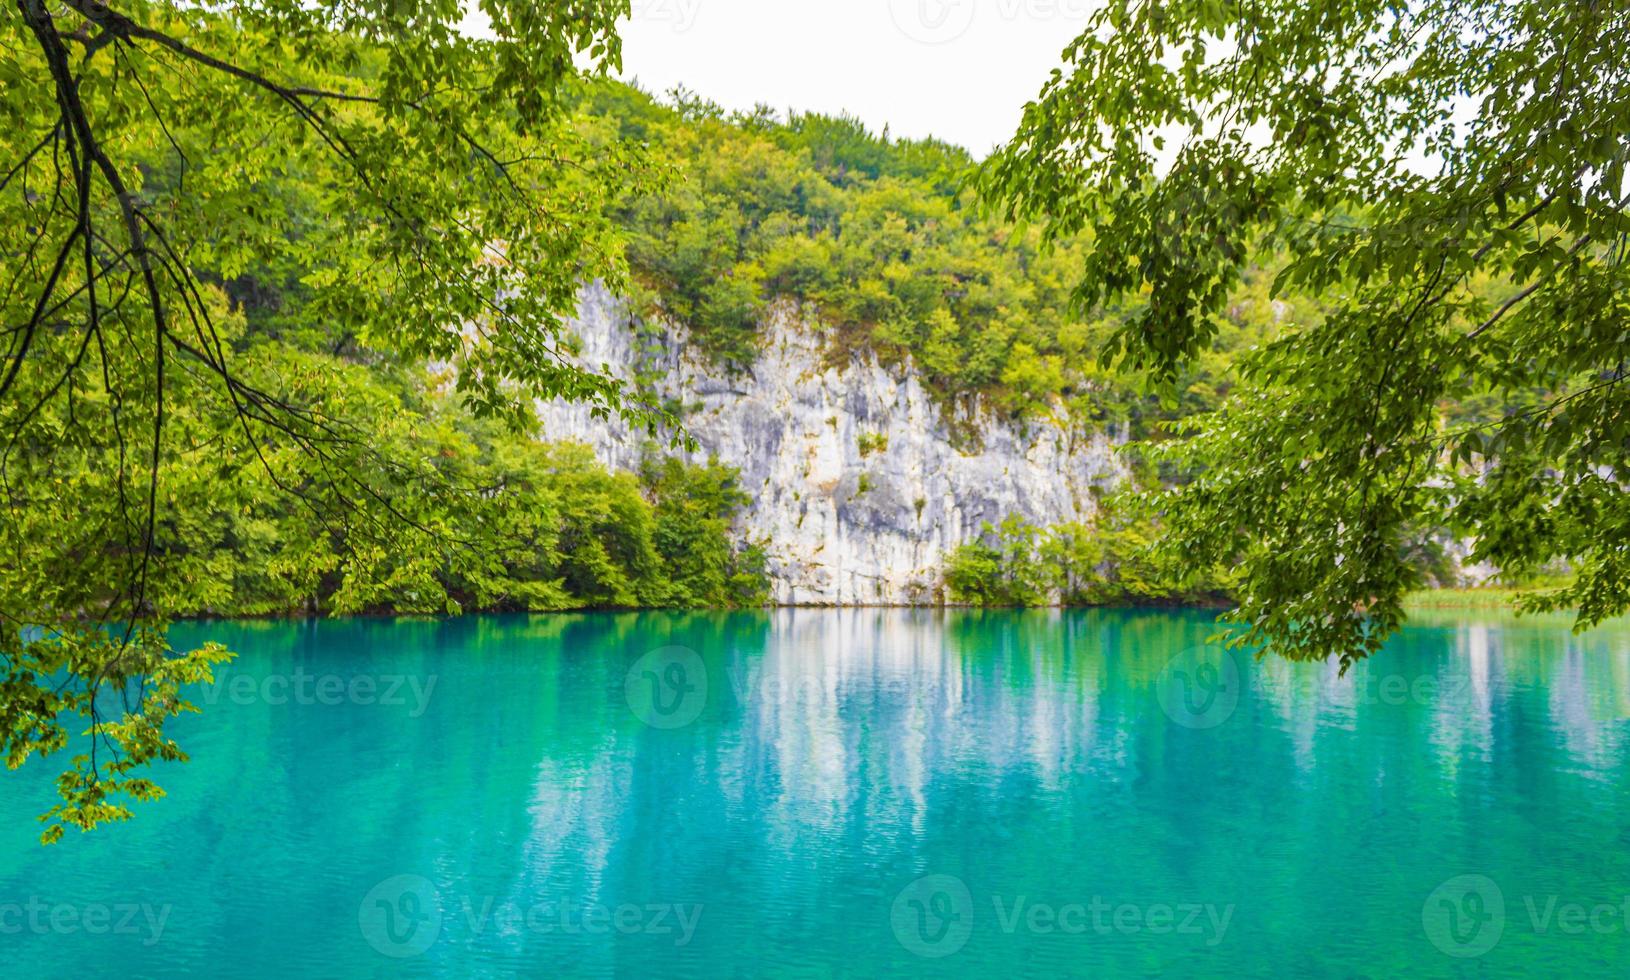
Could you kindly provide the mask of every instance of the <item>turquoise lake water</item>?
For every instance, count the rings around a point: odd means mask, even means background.
[[[1627,976],[1630,968],[1630,628],[1621,623],[1571,637],[1565,620],[1427,615],[1345,679],[1323,666],[1261,662],[1206,646],[1208,614],[1128,611],[991,613],[868,609],[192,625],[176,639],[222,638],[242,654],[173,729],[194,760],[156,773],[169,798],[137,808],[136,820],[40,848],[34,818],[54,801],[49,764],[0,775],[0,973],[9,976],[783,976],[866,975],[1297,976]]]

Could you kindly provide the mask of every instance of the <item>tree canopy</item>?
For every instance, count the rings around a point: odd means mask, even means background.
[[[1194,476],[1151,501],[1165,528],[1159,546],[1169,560],[1201,567],[1238,564],[1236,638],[1297,659],[1339,657],[1344,665],[1373,652],[1402,619],[1401,596],[1419,581],[1409,545],[1429,528],[1474,539],[1472,555],[1515,577],[1561,561],[1575,573],[1569,585],[1522,599],[1528,610],[1577,606],[1581,628],[1624,610],[1630,601],[1630,392],[1623,383],[1630,340],[1624,182],[1630,102],[1630,10],[1622,4],[1508,0],[1181,2],[1110,0],[1068,49],[1011,140],[983,165],[979,187],[1006,217],[1036,222],[1052,241],[1088,236],[1074,297],[1082,307],[1142,295],[1121,320],[1103,355],[1169,381],[1207,345],[1254,254],[1282,255],[1275,289],[1319,295],[1322,315],[1283,324],[1278,336],[1242,360],[1243,383],[1218,412],[1191,420],[1193,439],[1175,447]]]
[[[450,587],[527,604],[548,599],[517,586],[536,577],[459,536],[535,523],[550,504],[525,495],[530,471],[584,466],[493,453],[490,439],[447,435],[411,412],[423,384],[370,384],[400,366],[433,364],[465,427],[528,428],[535,397],[582,398],[641,423],[652,419],[612,381],[571,364],[558,343],[584,278],[618,278],[618,247],[604,207],[609,187],[647,179],[638,148],[602,139],[562,108],[561,87],[620,58],[614,26],[627,0],[571,0],[543,5],[483,0],[488,37],[463,31],[463,4],[244,0],[199,5],[179,0],[15,0],[0,51],[0,468],[1,632],[0,740],[9,766],[68,747],[74,752],[45,836],[128,815],[122,800],[159,794],[140,767],[184,755],[163,723],[187,706],[179,692],[226,655],[218,647],[170,651],[163,627],[168,616],[195,609],[242,609],[308,595],[363,609],[382,593],[421,607]],[[223,580],[213,553],[264,554],[267,535],[293,529],[290,510],[267,511],[263,492],[292,499],[308,533],[285,535],[256,583]],[[245,322],[237,314],[263,288],[298,294],[299,317]],[[455,546],[482,557],[450,580],[439,557]],[[448,520],[496,498],[485,520]],[[643,546],[654,563],[661,545],[648,531]]]
[[[685,324],[693,341],[725,370],[753,362],[771,302],[798,301],[838,362],[856,351],[871,351],[886,365],[911,368],[953,417],[974,404],[1021,423],[1052,418],[1084,426],[1111,425],[1132,438],[1160,436],[1164,421],[1214,405],[1231,382],[1233,356],[1270,335],[1285,310],[1315,308],[1308,296],[1269,302],[1273,256],[1246,271],[1209,349],[1185,367],[1174,397],[1163,403],[1132,373],[1098,366],[1093,353],[1110,336],[1119,315],[1144,301],[1137,295],[1115,305],[1070,308],[1071,279],[1081,260],[1078,242],[1058,238],[1044,251],[1038,233],[982,214],[976,196],[963,184],[974,161],[962,150],[931,140],[910,140],[870,133],[853,118],[767,109],[730,113],[681,89],[660,100],[618,83],[600,82],[584,89],[583,108],[676,169],[680,177],[657,188],[634,188],[614,200],[614,218],[628,235],[628,260],[646,312]]]

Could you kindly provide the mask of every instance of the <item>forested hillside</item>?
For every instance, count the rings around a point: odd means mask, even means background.
[[[1155,568],[1139,556],[1160,531],[1157,516],[1137,510],[1136,495],[1186,473],[1153,463],[1140,447],[1175,437],[1179,420],[1220,407],[1249,352],[1272,338],[1281,324],[1315,321],[1319,304],[1294,294],[1269,298],[1280,263],[1266,255],[1242,278],[1210,344],[1173,384],[1153,389],[1140,375],[1100,357],[1137,306],[1086,306],[1076,281],[1083,242],[1053,241],[988,215],[968,187],[974,161],[958,147],[871,133],[853,119],[768,109],[732,114],[680,90],[661,100],[628,85],[602,80],[579,84],[569,134],[606,159],[640,160],[640,177],[611,185],[604,207],[608,246],[622,251],[637,316],[630,329],[657,318],[681,324],[722,374],[750,367],[772,302],[801,302],[835,364],[854,351],[870,352],[897,371],[914,371],[947,411],[972,406],[1021,423],[1027,419],[1111,431],[1127,438],[1136,480],[1093,522],[1034,528],[1018,514],[946,558],[946,597],[985,605],[1211,600],[1227,593],[1221,569]],[[400,505],[408,522],[387,545],[352,546],[363,530],[310,520],[311,507],[264,480],[243,482],[229,506],[200,493],[177,526],[175,546],[198,572],[169,602],[191,612],[258,613],[297,609],[557,608],[752,604],[765,596],[764,542],[743,540],[732,520],[747,501],[728,466],[686,467],[650,439],[643,475],[610,473],[583,450],[547,444],[548,434],[476,419],[425,362],[381,357],[329,310],[308,304],[309,285],[332,271],[285,256],[280,265],[254,264],[222,282],[226,303],[243,322],[235,342],[249,357],[277,359],[267,374],[285,372],[293,358],[347,401],[346,414],[372,420],[371,441],[391,446],[386,457],[426,459],[427,477],[464,490]],[[1424,541],[1418,558],[1428,579],[1444,575],[1442,545]],[[283,188],[308,222],[324,221],[293,180]],[[191,468],[181,466],[174,485],[187,487]]]
[[[160,483],[176,516],[159,526],[153,545],[165,560],[157,600],[178,615],[742,605],[765,599],[765,542],[744,540],[734,520],[748,500],[728,464],[692,466],[667,457],[663,442],[631,427],[628,439],[648,440],[641,474],[611,473],[582,448],[554,444],[523,417],[490,418],[448,361],[383,352],[351,324],[351,310],[314,298],[340,277],[365,278],[365,270],[339,260],[344,218],[324,211],[324,175],[293,167],[259,174],[256,192],[277,199],[288,214],[288,244],[260,255],[228,237],[194,253],[218,336],[244,377],[282,385],[285,399],[343,419],[366,452],[311,454],[310,440],[228,448],[206,467],[198,461],[238,417],[204,377],[181,376],[175,383],[197,389],[170,412],[177,450],[163,461]],[[1085,306],[1076,283],[1082,243],[1053,240],[985,214],[967,186],[974,161],[958,147],[873,134],[852,119],[766,109],[735,115],[680,91],[662,100],[616,81],[576,82],[567,117],[548,135],[592,163],[582,186],[566,185],[576,204],[604,194],[594,245],[627,265],[626,287],[642,316],[680,323],[722,373],[751,366],[769,304],[790,300],[804,304],[834,362],[863,349],[898,371],[913,370],[946,409],[974,406],[1002,417],[1112,430],[1128,439],[1137,482],[1126,495],[1185,475],[1150,463],[1137,447],[1174,436],[1173,422],[1218,407],[1236,380],[1241,357],[1273,336],[1279,323],[1315,320],[1319,306],[1306,298],[1269,296],[1278,263],[1269,255],[1248,270],[1210,344],[1173,384],[1157,389],[1099,356],[1135,306]],[[1137,555],[1160,531],[1154,518],[1114,500],[1097,523],[1033,528],[1018,515],[947,558],[947,598],[986,604],[1211,599],[1227,589],[1219,570],[1151,568]],[[55,478],[84,495],[110,496],[115,445],[87,446]],[[150,191],[186,179],[173,160],[157,154],[147,172]],[[357,281],[355,292],[387,303],[388,286]],[[37,533],[61,517],[41,513]]]
[[[927,384],[947,401],[976,398],[1008,416],[1045,415],[1061,407],[1083,424],[1128,424],[1135,439],[1157,434],[1160,420],[1215,407],[1230,383],[1234,357],[1271,334],[1277,319],[1316,316],[1314,303],[1268,300],[1274,265],[1268,260],[1240,289],[1213,345],[1163,403],[1130,373],[1100,363],[1099,353],[1128,311],[1120,308],[1076,309],[1072,300],[1081,259],[1078,243],[1062,242],[1043,249],[1039,234],[985,216],[967,185],[973,161],[961,148],[870,133],[854,119],[768,109],[736,115],[681,91],[659,100],[628,86],[607,82],[589,88],[583,103],[622,139],[645,142],[675,173],[665,191],[622,198],[615,216],[628,235],[628,260],[649,304],[690,327],[693,338],[724,366],[750,362],[766,303],[780,297],[813,304],[835,356],[863,345],[894,364],[908,356]]]
[[[947,408],[973,406],[1011,420],[1042,419],[1083,429],[1106,428],[1124,437],[1136,480],[1091,523],[1036,528],[1016,514],[948,557],[946,584],[949,597],[984,604],[1211,600],[1230,590],[1223,569],[1150,564],[1146,546],[1161,537],[1159,514],[1140,497],[1196,474],[1181,453],[1145,451],[1183,438],[1199,415],[1219,409],[1276,337],[1320,325],[1321,297],[1282,279],[1287,256],[1266,250],[1246,261],[1219,313],[1206,315],[1205,343],[1162,382],[1113,356],[1146,313],[1147,292],[1103,303],[1096,282],[1080,278],[1093,230],[1045,239],[1039,230],[1001,220],[979,206],[974,160],[957,147],[870,133],[854,119],[769,109],[733,114],[681,90],[659,99],[624,85],[600,82],[585,90],[582,107],[608,130],[600,138],[639,143],[671,172],[663,189],[615,198],[613,217],[627,236],[627,258],[646,314],[677,320],[724,372],[752,363],[768,303],[792,299],[809,309],[835,364],[856,349],[917,373]],[[1546,394],[1538,384],[1531,392],[1468,390],[1436,406],[1445,427],[1475,426],[1533,408]],[[1419,585],[1445,585],[1460,579],[1447,528],[1421,526],[1402,549]],[[1502,284],[1482,276],[1469,279],[1472,291],[1496,303]]]
[[[395,246],[337,202],[351,175],[319,154],[252,154],[249,163],[200,174],[196,163],[228,139],[177,114],[127,149],[141,160],[141,200],[174,202],[165,215],[201,229],[185,260],[197,281],[177,306],[185,329],[167,340],[182,355],[161,377],[163,442],[152,447],[153,418],[121,376],[151,370],[141,331],[115,319],[138,278],[100,299],[108,325],[82,336],[54,330],[33,343],[32,355],[54,372],[22,376],[23,398],[0,409],[11,437],[1,466],[15,504],[0,536],[19,550],[38,552],[12,590],[79,615],[110,600],[87,581],[88,598],[72,598],[88,569],[105,559],[142,573],[143,605],[186,616],[754,605],[766,596],[762,549],[732,533],[733,520],[747,499],[725,464],[680,464],[657,440],[639,473],[612,473],[581,446],[551,444],[513,381],[494,381],[515,365],[594,403],[642,439],[642,409],[632,394],[612,411],[613,386],[555,368],[543,319],[505,274],[506,263],[477,257],[486,275],[446,303],[468,310],[464,338],[394,346],[379,325],[428,316],[410,300],[417,290],[440,289],[417,262],[383,259]],[[553,204],[582,213],[573,229],[543,243],[567,273],[618,261],[622,239],[599,205],[609,191],[643,187],[649,170],[636,151],[589,146],[580,134],[593,120],[568,116],[521,140],[574,165],[541,191]],[[525,346],[497,342],[491,321],[516,314],[536,317]],[[144,503],[150,486],[156,498],[150,540],[131,510]],[[156,460],[150,485],[135,467],[150,451]],[[228,202],[221,212],[199,208],[212,194]],[[512,258],[521,247],[510,238],[496,254]],[[351,71],[378,71],[366,56]]]
[[[1077,286],[1081,241],[1043,242],[1039,232],[996,220],[981,208],[970,185],[975,161],[958,147],[870,133],[854,119],[769,109],[733,114],[680,90],[659,99],[625,85],[601,82],[585,90],[582,107],[606,128],[600,138],[639,143],[670,171],[662,189],[616,198],[613,218],[624,231],[638,309],[682,324],[722,373],[752,365],[770,303],[800,302],[835,365],[856,351],[918,376],[940,402],[947,424],[969,408],[1021,425],[1042,422],[1125,437],[1136,483],[1102,504],[1097,521],[1036,528],[1019,513],[985,526],[982,539],[946,556],[945,598],[994,605],[1216,600],[1227,589],[1220,570],[1150,566],[1137,553],[1159,532],[1155,518],[1131,505],[1140,491],[1184,474],[1160,468],[1140,447],[1173,437],[1172,422],[1219,407],[1237,377],[1237,361],[1289,320],[1317,318],[1318,304],[1299,297],[1269,298],[1278,263],[1269,255],[1244,278],[1210,346],[1175,383],[1158,389],[1099,355],[1137,307],[1084,304]]]
[[[610,472],[579,446],[557,445],[523,418],[487,418],[454,384],[457,364],[384,353],[350,323],[347,309],[316,300],[321,287],[361,272],[335,260],[342,230],[323,208],[323,176],[294,169],[265,173],[260,188],[288,208],[289,246],[255,256],[228,239],[199,254],[199,273],[213,284],[216,328],[246,378],[297,380],[283,396],[347,421],[368,451],[326,458],[292,443],[234,450],[204,468],[196,460],[234,413],[200,377],[169,420],[180,437],[160,479],[177,519],[165,522],[154,541],[168,568],[160,600],[179,615],[237,615],[320,609],[325,612],[745,605],[766,596],[764,541],[746,541],[733,520],[748,500],[728,464],[688,465],[667,457],[665,442],[631,427],[627,438],[644,441],[647,462],[639,474]],[[781,299],[805,303],[834,361],[864,348],[899,371],[914,370],[945,407],[972,404],[1016,420],[1054,416],[1084,428],[1111,426],[1139,441],[1162,436],[1163,421],[1214,406],[1228,387],[1234,355],[1271,332],[1276,319],[1312,310],[1267,301],[1267,271],[1247,284],[1212,352],[1165,400],[1096,358],[1122,311],[1071,312],[1070,269],[1080,260],[1071,244],[1042,249],[1037,234],[984,217],[964,184],[973,161],[957,147],[872,134],[851,119],[763,111],[736,117],[680,93],[663,102],[619,82],[584,82],[551,138],[599,163],[589,188],[606,193],[600,244],[625,258],[636,310],[683,324],[722,373],[750,366],[768,305]],[[1198,589],[1151,573],[1120,575],[1123,545],[1154,533],[1148,525],[1117,519],[1123,527],[1034,529],[1080,543],[1056,590],[1013,586],[1036,575],[997,561],[983,583],[969,581],[979,553],[954,562],[950,597],[980,602],[1109,601],[1183,597]],[[160,155],[148,173],[154,191],[184,176]],[[82,456],[84,493],[91,488],[103,449]],[[1101,566],[1118,585],[1090,588]]]

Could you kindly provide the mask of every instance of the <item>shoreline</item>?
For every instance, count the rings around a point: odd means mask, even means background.
[[[1220,598],[1207,601],[1183,600],[1156,600],[1074,605],[1048,604],[1029,606],[985,606],[957,603],[776,603],[742,607],[590,606],[545,610],[490,608],[465,608],[456,613],[381,609],[335,614],[307,609],[242,614],[200,614],[176,617],[171,623],[266,622],[335,619],[453,619],[476,616],[509,615],[551,616],[560,615],[638,613],[730,613],[792,609],[819,610],[865,609],[977,612],[1065,611],[1074,610],[1182,611],[1226,611],[1232,604]],[[1403,600],[1404,610],[1456,610],[1517,613],[1511,601],[1526,590],[1507,587],[1424,589],[1407,594]],[[1566,609],[1525,615],[1535,616],[1572,612]]]

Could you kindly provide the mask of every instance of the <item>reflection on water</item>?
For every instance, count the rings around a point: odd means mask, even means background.
[[[1630,927],[1573,936],[1530,922],[1529,901],[1598,904],[1630,897],[1630,629],[1620,623],[1577,637],[1558,619],[1426,617],[1350,673],[1207,648],[1214,626],[1205,613],[1106,611],[964,612],[792,609],[738,614],[636,614],[191,626],[243,652],[177,731],[196,761],[160,774],[170,798],[139,809],[136,822],[39,850],[30,817],[50,806],[49,771],[37,765],[0,783],[0,938],[28,975],[91,969],[253,975],[297,968],[322,972],[672,974],[1028,971],[1101,975],[1422,972],[1617,969],[1630,965]],[[1497,883],[1506,908],[1501,939],[1475,960],[1448,956],[1423,906],[1445,880],[1469,873]],[[33,896],[72,907],[121,902],[171,909],[161,938],[35,928],[5,911]],[[932,927],[931,912],[959,926],[953,953],[901,933],[901,920]],[[1192,908],[1210,932],[1163,928],[1166,911]],[[414,894],[369,891],[397,875],[425,883]],[[683,943],[654,920],[677,921],[700,910]],[[1092,902],[1133,911],[1098,928]],[[1007,914],[1037,902],[1049,912],[1032,919]],[[925,875],[954,885],[911,891]],[[436,929],[401,944],[416,921]]]

